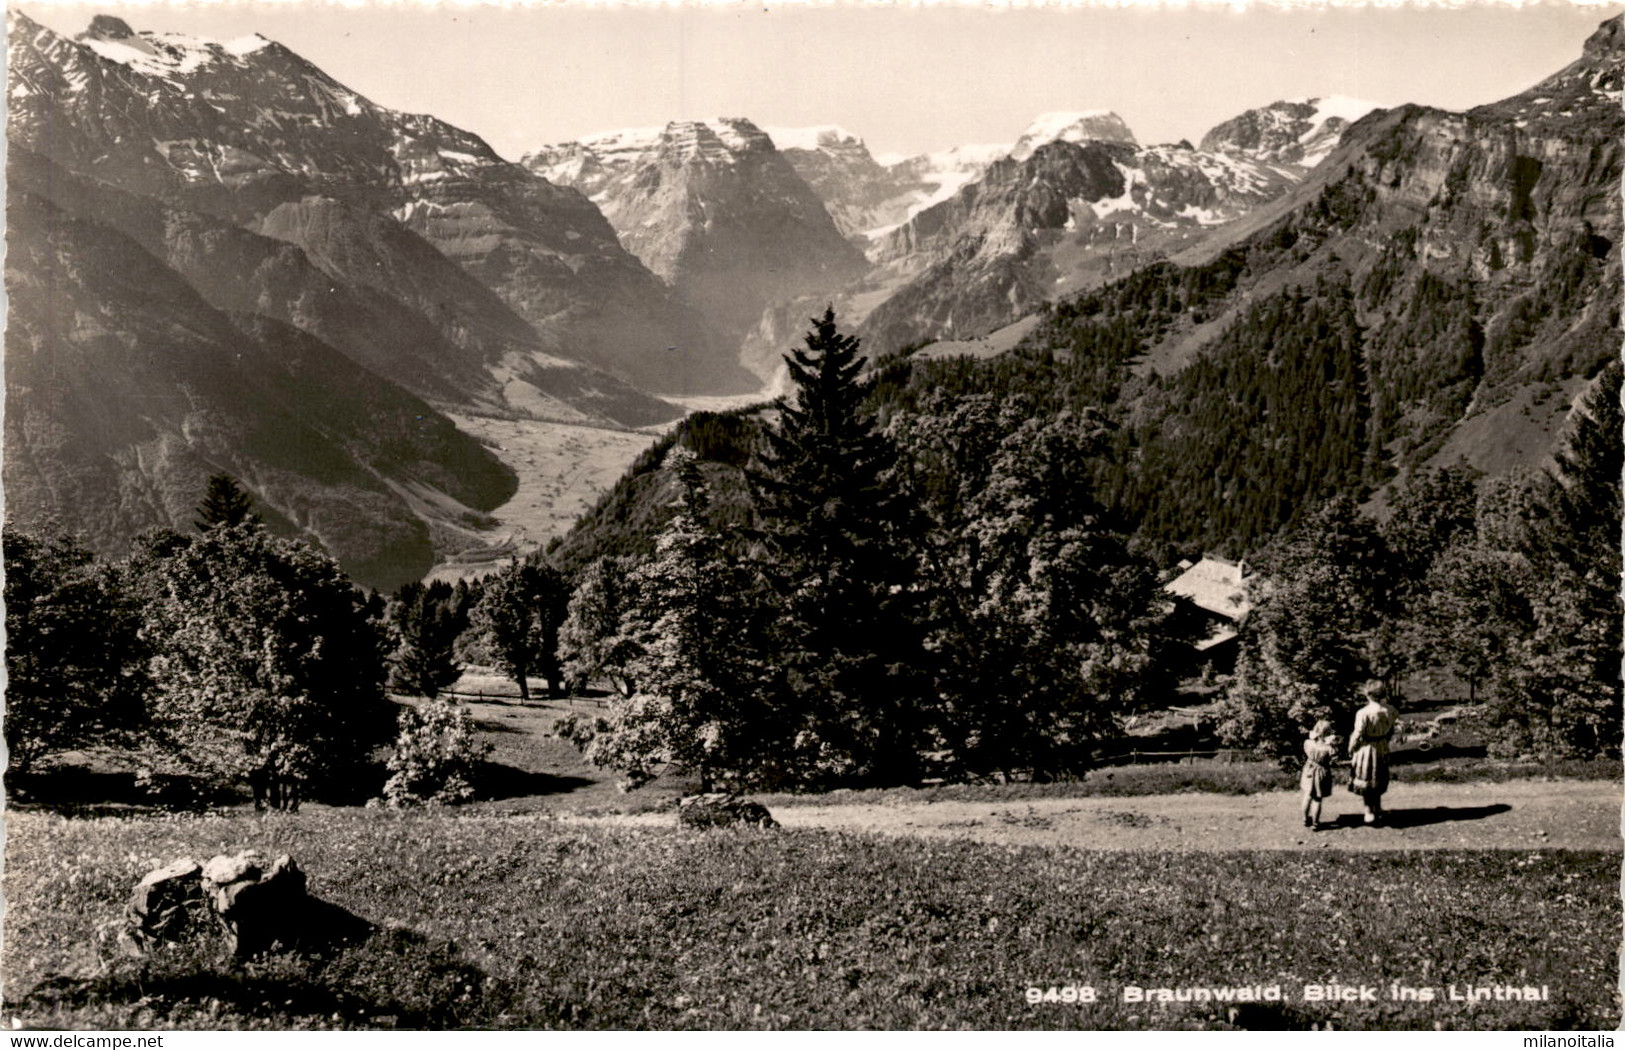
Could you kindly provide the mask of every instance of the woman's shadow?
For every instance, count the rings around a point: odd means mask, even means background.
[[[1481,819],[1510,811],[1513,806],[1501,803],[1478,806],[1442,806],[1384,811],[1376,826],[1394,828],[1409,828],[1449,822]],[[1364,815],[1357,812],[1340,814],[1334,820],[1323,822],[1323,827],[1338,828],[1365,827]]]

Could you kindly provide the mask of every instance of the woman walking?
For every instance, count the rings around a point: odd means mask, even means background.
[[[1365,809],[1364,822],[1368,825],[1377,823],[1383,814],[1381,800],[1389,784],[1388,742],[1398,720],[1397,710],[1381,701],[1384,684],[1374,680],[1366,683],[1362,690],[1367,702],[1356,714],[1349,744],[1352,767],[1351,789],[1362,797]]]

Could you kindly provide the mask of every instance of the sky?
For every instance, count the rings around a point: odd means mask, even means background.
[[[283,43],[382,106],[434,115],[479,134],[506,157],[605,130],[719,116],[744,116],[766,126],[840,125],[863,138],[875,154],[912,154],[972,143],[1012,142],[1036,115],[1057,110],[1110,109],[1121,115],[1142,143],[1193,141],[1222,120],[1282,98],[1343,95],[1389,105],[1413,102],[1460,110],[1519,92],[1578,57],[1582,43],[1601,21],[1625,9],[1625,3],[1472,3],[1455,6],[1147,6],[1130,3],[1059,6],[740,2],[612,5],[576,0],[526,4],[327,3],[316,0],[124,5],[12,0],[12,6],[61,33],[78,33],[95,13],[116,14],[138,30],[174,31],[223,40],[257,32]]]

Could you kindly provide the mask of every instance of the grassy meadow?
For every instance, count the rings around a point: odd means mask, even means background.
[[[1619,856],[1613,852],[1109,853],[798,831],[694,831],[557,818],[314,808],[299,814],[70,819],[41,811],[8,816],[4,966],[5,1019],[30,1026],[77,1028],[1293,1028],[1613,1028],[1618,1024]],[[214,942],[173,946],[144,961],[117,957],[97,936],[119,917],[130,886],[157,862],[247,847],[292,854],[310,875],[310,891],[380,927],[371,939],[318,956],[281,955],[241,964],[222,959]],[[1329,981],[1378,985],[1548,984],[1551,1002],[1301,1003],[1302,984]],[[1287,1002],[1252,1006],[1123,1003],[1120,988],[1258,983],[1285,985]],[[1095,985],[1098,1003],[1027,1003],[1027,988]]]

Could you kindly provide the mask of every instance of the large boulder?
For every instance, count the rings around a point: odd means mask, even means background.
[[[269,862],[259,852],[250,850],[233,855],[219,855],[204,864],[201,871],[202,885],[233,953],[239,956],[250,956],[266,950],[279,942],[290,947],[302,937],[310,909],[305,875],[286,853]]]
[[[106,939],[115,935],[120,952],[142,956],[160,945],[202,936],[222,935],[228,949],[237,957],[249,957],[277,947],[310,951],[363,938],[371,934],[372,925],[341,907],[308,895],[305,875],[294,860],[285,854],[270,860],[255,850],[215,856],[202,865],[192,858],[181,858],[146,874],[134,888],[122,921],[105,925],[100,936]]]
[[[690,827],[707,828],[740,824],[771,829],[779,826],[764,805],[726,792],[714,792],[683,797],[678,801],[678,818],[681,825]]]
[[[147,873],[136,886],[126,907],[125,924],[119,942],[127,949],[142,953],[160,942],[177,941],[211,928],[210,909],[201,884],[202,867],[192,858],[182,858]]]

